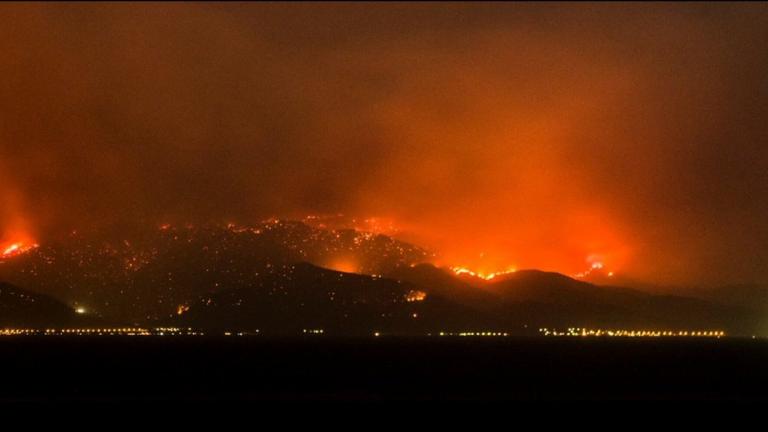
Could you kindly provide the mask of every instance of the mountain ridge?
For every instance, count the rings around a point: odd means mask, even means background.
[[[164,226],[127,240],[107,240],[78,233],[0,263],[0,279],[70,304],[84,305],[94,316],[137,325],[180,324],[205,327],[269,327],[293,332],[308,327],[320,326],[340,332],[369,332],[375,328],[397,332],[428,332],[485,328],[512,330],[527,334],[540,326],[645,327],[652,326],[670,328],[721,327],[740,334],[763,330],[759,312],[736,304],[670,295],[657,295],[621,286],[599,285],[557,273],[532,269],[515,271],[487,280],[428,264],[430,254],[426,250],[385,236],[351,230],[326,230],[291,221],[269,221],[255,227],[219,226]],[[353,267],[355,272],[343,272],[331,269]]]

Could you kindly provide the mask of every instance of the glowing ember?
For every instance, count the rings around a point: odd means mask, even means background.
[[[457,275],[467,275],[478,278],[486,280],[491,280],[499,276],[508,274],[516,272],[516,268],[508,268],[507,270],[489,273],[477,272],[471,270],[465,267],[451,267],[450,269]]]
[[[350,258],[339,258],[329,263],[324,267],[326,267],[332,270],[347,273],[359,273],[360,269],[358,264]]]
[[[603,262],[599,261],[592,263],[589,269],[583,272],[574,275],[574,277],[582,279],[587,277],[591,275],[592,273],[604,270],[605,266]],[[613,277],[614,273],[613,271],[608,271],[610,272],[604,273],[609,277]]]
[[[20,246],[18,244],[14,244],[10,246],[3,252],[3,255],[9,255],[17,251],[18,251]]]
[[[6,258],[18,255],[25,253],[39,246],[36,244],[27,244],[19,242],[10,245],[5,248],[0,256]]]
[[[377,217],[372,217],[360,218],[349,216],[340,213],[332,215],[308,215],[303,217],[302,221],[306,224],[316,228],[336,230],[353,229],[362,233],[377,234],[392,236],[400,233],[400,229],[391,218]]]
[[[427,296],[426,292],[418,290],[412,290],[407,294],[406,298],[406,302],[419,302],[424,300]]]

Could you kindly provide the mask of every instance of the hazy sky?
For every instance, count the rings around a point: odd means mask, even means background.
[[[0,243],[26,236],[40,241],[60,230],[83,226],[174,221],[255,221],[265,217],[328,213],[391,217],[404,228],[406,237],[437,249],[445,263],[469,265],[488,271],[508,266],[545,268],[574,274],[598,259],[617,272],[652,282],[681,283],[768,281],[768,4],[318,4],[48,4],[0,4]]]

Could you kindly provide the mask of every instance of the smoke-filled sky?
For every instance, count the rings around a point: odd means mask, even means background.
[[[436,249],[445,263],[484,270],[533,267],[575,273],[598,261],[619,273],[653,283],[768,282],[768,4],[401,4],[0,4],[0,244],[27,238],[42,242],[53,233],[79,227],[190,221],[256,221],[266,217],[337,213],[393,218],[407,238]]]

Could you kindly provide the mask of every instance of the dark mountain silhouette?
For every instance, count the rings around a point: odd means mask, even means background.
[[[697,328],[720,329],[739,334],[763,333],[764,309],[747,300],[761,298],[749,287],[741,300],[718,291],[703,299],[666,295],[654,295],[638,290],[606,285],[600,286],[554,273],[526,269],[486,280],[423,264],[430,256],[424,249],[384,236],[350,230],[327,230],[295,222],[269,221],[254,227],[215,226],[193,227],[167,227],[132,234],[130,238],[117,240],[93,234],[76,233],[0,263],[0,279],[70,304],[83,305],[96,316],[109,321],[144,325],[176,323],[205,328],[261,329],[291,333],[306,328],[320,327],[339,334],[367,334],[373,331],[422,334],[426,332],[495,330],[534,335],[539,327],[576,327],[686,329]],[[361,275],[325,269],[339,259],[353,263]]]
[[[0,265],[0,279],[55,297],[65,302],[81,304],[102,317],[136,323],[157,322],[175,314],[179,307],[192,302],[203,295],[221,290],[250,287],[260,283],[260,276],[294,263],[306,261],[327,266],[338,260],[353,263],[358,271],[370,274],[378,274],[426,260],[429,254],[423,249],[385,236],[349,230],[328,230],[313,228],[299,222],[271,220],[252,227],[218,226],[202,226],[164,227],[131,234],[129,238],[115,238],[92,233],[74,233],[6,261]]]
[[[501,280],[492,280],[487,283],[488,290],[499,295],[505,301],[532,301],[556,304],[568,304],[576,302],[585,302],[595,304],[620,304],[625,301],[647,297],[648,295],[642,292],[626,288],[607,286],[599,286],[579,280],[574,279],[558,273],[533,270],[522,270],[504,276]]]
[[[377,277],[337,272],[302,263],[263,275],[257,284],[249,287],[223,291],[202,298],[174,322],[183,325],[208,328],[225,328],[294,334],[302,329],[323,329],[330,334],[369,334],[373,332],[408,334],[472,331],[502,331],[523,335],[535,334],[540,327],[575,327],[689,330],[694,329],[724,329],[731,333],[743,334],[754,330],[755,317],[739,309],[690,298],[652,295],[625,288],[596,286],[555,273],[535,271],[521,271],[497,281],[469,283],[447,271],[428,265],[401,268],[386,277]]]
[[[489,297],[484,289],[477,289],[483,287],[482,281],[467,280],[461,277],[457,277],[452,271],[437,267],[431,264],[422,263],[417,265],[402,267],[385,275],[385,276],[399,281],[403,281],[424,288],[428,288],[433,295],[440,295],[453,300],[459,300],[464,301],[469,298],[476,297],[479,302]]]
[[[45,295],[37,294],[6,283],[0,283],[0,328],[42,328],[50,326],[72,326],[82,322],[82,318],[76,314],[74,310],[66,305]]]
[[[435,293],[478,310],[485,317],[493,317],[498,326],[510,329],[527,329],[552,326],[573,327],[685,329],[698,328],[724,329],[737,334],[753,334],[762,330],[762,315],[742,306],[695,298],[669,295],[655,295],[629,288],[595,285],[556,273],[533,270],[521,270],[489,281],[469,276],[453,277],[450,272],[427,265],[423,265],[400,270],[396,275],[398,279],[412,283],[429,293]]]
[[[489,289],[500,296],[501,301],[508,304],[533,303],[537,305],[528,308],[532,320],[541,325],[550,322],[562,321],[561,317],[566,317],[572,325],[595,327],[630,327],[679,329],[702,328],[727,328],[733,332],[743,332],[751,325],[742,310],[698,299],[667,295],[653,295],[632,289],[612,286],[597,286],[558,274],[536,271],[522,271],[509,276],[506,280],[489,284]]]
[[[405,300],[408,290],[394,281],[356,274],[337,272],[319,268],[307,263],[301,263],[272,269],[263,274],[250,286],[224,290],[204,297],[190,306],[190,310],[180,317],[179,322],[202,327],[254,329],[268,327],[274,331],[284,330],[292,334],[301,329],[326,328],[337,320],[341,326],[346,320],[354,329],[364,325],[366,331],[378,322],[382,315],[392,313],[392,305]]]
[[[768,286],[757,284],[737,284],[701,290],[697,290],[695,294],[709,301],[742,309],[746,311],[746,315],[756,317],[757,325],[756,334],[768,334]]]
[[[438,296],[418,301],[418,289],[411,284],[380,277],[338,272],[317,267],[307,263],[300,263],[265,274],[253,286],[222,291],[202,298],[175,321],[181,325],[209,328],[229,328],[251,330],[259,329],[274,334],[295,334],[304,329],[323,329],[333,334],[370,334],[374,331],[421,334],[433,327],[435,323],[459,319],[466,314],[466,308],[458,303],[446,301]]]
[[[757,284],[737,284],[705,289],[696,290],[696,294],[706,299],[724,304],[732,305],[752,309],[759,310],[768,314],[768,286]]]

